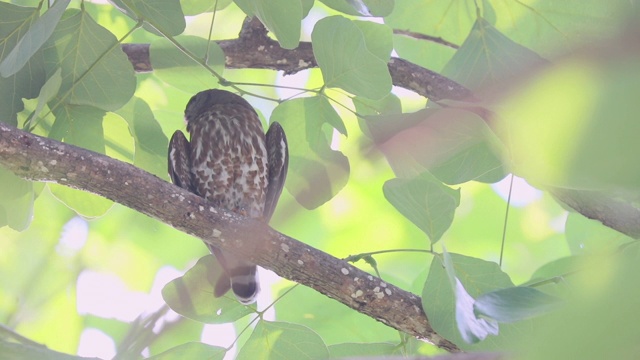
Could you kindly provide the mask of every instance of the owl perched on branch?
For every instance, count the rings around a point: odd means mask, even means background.
[[[242,215],[263,220],[268,223],[273,213],[285,181],[288,164],[288,151],[286,139],[283,129],[277,122],[273,122],[265,135],[257,113],[245,99],[228,91],[212,89],[200,92],[191,98],[185,109],[185,119],[190,137],[190,143],[181,131],[176,131],[170,140],[168,156],[169,173],[173,183],[210,201],[217,207],[224,208]],[[259,290],[256,265],[237,256],[209,246],[226,272],[215,285],[214,296],[223,296],[230,288],[242,304],[254,303]]]

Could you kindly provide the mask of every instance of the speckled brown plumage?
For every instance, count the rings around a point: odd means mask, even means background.
[[[191,141],[187,141],[181,131],[175,131],[169,146],[169,173],[174,183],[207,199],[217,207],[225,208],[245,216],[263,219],[266,223],[270,219],[283,187],[288,163],[288,154],[285,134],[279,124],[273,122],[265,136],[258,115],[248,102],[239,96],[223,90],[205,90],[191,98],[185,110],[185,118]],[[247,304],[254,302],[259,289],[255,265],[236,256],[210,247],[229,277],[224,277],[216,284],[215,295],[220,297],[231,288],[240,302]]]

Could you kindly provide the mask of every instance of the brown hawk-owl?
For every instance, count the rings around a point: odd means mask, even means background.
[[[171,138],[168,155],[169,174],[174,184],[205,198],[216,206],[253,218],[258,218],[268,223],[273,213],[284,184],[288,165],[288,152],[286,138],[282,127],[276,122],[271,123],[266,135],[256,112],[245,99],[227,91],[213,89],[200,92],[191,98],[185,109],[185,119],[191,142],[187,141],[182,131],[176,131]],[[240,257],[210,246],[209,247],[227,273],[215,285],[214,295],[219,298],[231,288],[238,300],[245,305],[253,303],[259,290],[256,265],[244,260]]]

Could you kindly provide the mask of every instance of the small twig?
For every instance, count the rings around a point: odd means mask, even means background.
[[[401,35],[417,39],[430,41],[436,43],[449,47],[453,49],[458,49],[459,45],[453,43],[443,39],[443,38],[410,31],[406,30],[397,29],[393,29],[393,33],[397,35]]]

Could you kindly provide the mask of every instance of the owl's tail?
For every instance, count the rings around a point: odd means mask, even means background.
[[[255,302],[259,291],[259,285],[256,265],[241,259],[232,254],[220,250],[214,247],[209,248],[221,264],[226,273],[220,277],[215,285],[214,296],[219,297],[225,294],[231,289],[239,302],[245,305],[251,304]]]

